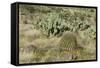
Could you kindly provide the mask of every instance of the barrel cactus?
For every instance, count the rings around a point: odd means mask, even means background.
[[[77,43],[79,43],[77,41],[77,37],[75,33],[71,32],[65,32],[62,36],[61,40],[59,42],[58,46],[60,50],[61,56],[63,59],[65,55],[66,56],[68,57],[65,57],[65,59],[69,61],[68,56],[70,56],[71,57],[70,60],[71,61],[75,60],[73,61],[77,60],[80,55],[81,46],[80,48]],[[63,56],[63,54],[64,54],[64,55]]]
[[[77,42],[75,34],[71,32],[67,32],[63,34],[59,44],[59,47],[62,49],[68,50],[72,50],[77,48]]]

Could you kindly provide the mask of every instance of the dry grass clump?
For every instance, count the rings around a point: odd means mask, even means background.
[[[90,51],[93,52],[95,51],[91,51],[94,50],[90,48],[92,50],[90,50],[89,51],[89,47],[82,47],[79,45],[78,44],[77,40],[76,36],[77,37],[75,33],[71,32],[67,32],[63,34],[62,37],[58,38],[57,37],[46,39],[48,38],[39,38],[32,41],[33,42],[28,43],[22,47],[22,50],[20,52],[20,59],[21,63],[34,63],[45,62],[49,62],[64,61],[71,61],[84,60],[95,59],[94,53],[90,53]]]
[[[90,47],[92,46],[91,45],[94,47],[94,44],[91,44],[91,42],[89,44],[87,43],[88,46],[86,48],[86,45],[85,45],[81,47],[77,41],[77,39],[75,33],[71,32],[66,32],[68,33],[64,33],[61,38],[60,36],[59,38],[57,37],[50,38],[46,39],[48,38],[42,38],[44,37],[36,39],[31,42],[29,42],[25,44],[21,47],[23,49],[19,52],[21,53],[20,56],[20,60],[21,58],[20,62],[23,63],[23,62],[28,63],[34,63],[45,62],[49,62],[64,61],[71,61],[86,60],[95,59],[95,49]]]

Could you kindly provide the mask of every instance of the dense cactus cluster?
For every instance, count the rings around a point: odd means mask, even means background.
[[[87,9],[83,8],[84,9],[78,8],[71,8],[67,7],[65,8],[59,7],[53,8],[53,6],[48,6],[50,7],[44,6],[27,6],[23,5],[19,6],[21,7],[20,11],[22,12],[20,13],[25,15],[25,13],[31,16],[29,17],[31,17],[33,13],[33,16],[35,16],[33,20],[33,21],[31,21],[35,27],[35,29],[37,29],[41,30],[44,34],[48,36],[52,35],[56,36],[55,35],[61,34],[66,31],[71,31],[75,32],[81,30],[79,31],[85,30],[91,27],[91,26],[88,20],[89,18],[93,17],[94,14],[95,16],[95,10],[91,8],[89,9],[85,8]],[[35,19],[37,21],[34,21]]]

